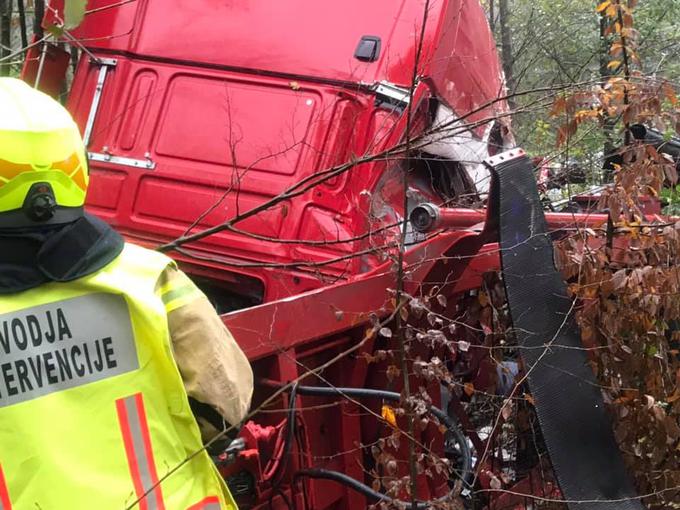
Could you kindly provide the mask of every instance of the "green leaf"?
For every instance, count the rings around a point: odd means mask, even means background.
[[[46,29],[47,31],[57,39],[63,36],[64,32],[64,28],[60,26],[56,25],[49,25]]]
[[[87,0],[65,0],[64,13],[64,28],[68,30],[78,27],[84,18],[87,2]]]

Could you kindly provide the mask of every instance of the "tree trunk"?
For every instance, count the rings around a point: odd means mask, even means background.
[[[510,19],[509,4],[510,0],[498,0],[499,19],[499,23],[501,39],[501,54],[503,71],[505,76],[506,85],[508,90],[508,95],[512,96],[515,92],[514,65],[514,57],[512,47],[512,38],[509,17]],[[511,96],[508,102],[509,106],[514,109],[516,105],[514,100]]]
[[[602,131],[605,138],[603,146],[603,170],[604,168],[603,182],[611,182],[614,169],[613,164],[616,159],[616,147],[614,142],[616,119],[610,117],[606,111],[603,111],[603,122]],[[609,61],[609,42],[607,39],[606,32],[608,21],[604,13],[601,13],[599,21],[600,50],[599,57],[599,69],[601,85],[604,86],[609,78],[612,74],[612,70],[608,67]]]
[[[494,0],[489,0],[489,23],[491,31],[493,34],[495,31],[495,21],[496,23],[495,5]]]
[[[0,0],[0,45],[2,46],[0,49],[0,59],[4,59],[0,64],[0,76],[8,76],[11,67],[8,62],[3,61],[11,54],[11,26],[12,0]]]
[[[42,27],[42,23],[45,12],[45,0],[35,0],[34,5],[34,29],[33,34],[38,38],[42,38],[44,34]]]
[[[28,39],[27,30],[25,9],[24,0],[17,0],[17,6],[19,14],[20,26],[20,32],[22,48],[25,48],[28,44]]]

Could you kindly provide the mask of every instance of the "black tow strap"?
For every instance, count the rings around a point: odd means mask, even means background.
[[[529,388],[534,400],[539,422],[558,483],[570,510],[643,510],[614,438],[611,422],[606,412],[600,389],[588,362],[587,354],[583,349],[575,320],[572,300],[568,297],[566,285],[554,265],[552,244],[538,194],[531,161],[521,151],[511,152],[487,161],[494,178],[490,200],[490,221],[499,231],[503,276],[511,317],[517,336]]]

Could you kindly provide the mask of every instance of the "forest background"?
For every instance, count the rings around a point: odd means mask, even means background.
[[[557,148],[556,139],[563,119],[548,115],[549,106],[540,100],[546,88],[552,87],[556,92],[587,88],[606,82],[608,78],[621,71],[610,65],[611,36],[605,35],[607,23],[603,13],[597,14],[596,5],[600,3],[586,0],[483,0],[495,35],[514,109],[513,126],[518,145],[534,156],[545,156],[554,164],[562,166],[576,166],[584,170],[589,185],[600,184],[603,178],[602,168],[604,157],[622,144],[622,132],[612,126],[584,131],[568,145]],[[640,0],[635,8],[635,27],[639,33],[637,66],[643,75],[660,80],[666,80],[677,89],[680,77],[680,0]],[[680,209],[678,190],[668,189],[662,192],[669,205],[667,212],[677,213]],[[560,190],[564,197],[582,190],[578,185]]]

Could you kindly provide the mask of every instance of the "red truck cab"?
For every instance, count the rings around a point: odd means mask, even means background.
[[[92,177],[87,207],[135,241],[152,247],[227,222],[257,208],[263,209],[200,241],[189,243],[173,253],[204,287],[222,312],[301,293],[370,270],[385,259],[374,252],[388,246],[395,232],[390,226],[403,217],[401,170],[407,164],[413,203],[471,201],[477,191],[470,179],[470,146],[475,166],[497,143],[499,127],[491,121],[504,106],[502,81],[494,42],[483,11],[476,1],[456,0],[433,2],[424,17],[424,0],[317,2],[290,0],[276,2],[141,0],[89,0],[84,23],[61,38],[78,51],[79,57],[67,104],[83,131],[90,156]],[[411,138],[438,121],[457,126],[453,142],[434,141],[431,158],[417,158],[427,147],[412,151],[413,158],[370,158],[405,140],[409,107]],[[358,159],[369,160],[312,186],[296,185],[320,178],[323,172]],[[52,2],[44,25],[62,25],[61,2]]]

